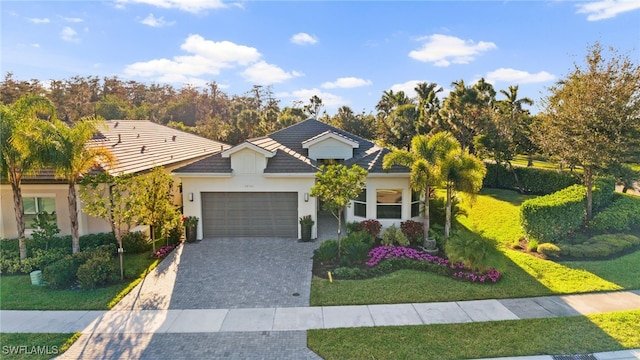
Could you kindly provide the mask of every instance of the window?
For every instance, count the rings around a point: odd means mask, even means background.
[[[23,197],[23,201],[24,209],[23,214],[24,216],[25,228],[30,229],[34,229],[35,227],[33,224],[36,218],[36,215],[40,212],[45,211],[48,213],[52,213],[56,211],[55,202],[55,198],[51,197]],[[54,217],[55,220],[55,214]]]
[[[420,194],[416,192],[412,192],[411,203],[411,217],[416,217],[420,216]]]
[[[366,205],[367,196],[366,193],[366,187],[358,196],[357,198],[353,200],[354,208],[354,216],[366,218],[367,217],[366,212],[367,203]]]
[[[401,219],[402,215],[402,190],[396,190],[378,189],[376,194],[377,202],[377,218],[382,219]]]

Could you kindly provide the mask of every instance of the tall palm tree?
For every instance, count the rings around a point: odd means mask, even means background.
[[[423,246],[428,249],[435,248],[433,244],[428,244],[430,227],[429,204],[429,196],[431,187],[437,183],[435,164],[436,164],[436,150],[432,141],[428,139],[426,135],[418,135],[412,138],[410,151],[401,149],[395,150],[385,155],[383,159],[383,168],[388,169],[395,165],[401,165],[410,168],[410,185],[413,191],[419,192],[424,198],[424,219],[423,223],[424,231],[424,237]]]
[[[55,119],[55,108],[49,100],[41,96],[28,95],[20,98],[14,103],[8,105],[0,104],[0,162],[2,175],[7,177],[12,189],[19,244],[20,259],[24,260],[27,256],[25,236],[24,207],[21,190],[21,183],[23,175],[34,173],[43,166],[43,155],[40,146],[42,131],[37,130],[42,121],[38,116],[40,115]]]
[[[68,196],[72,241],[72,250],[75,254],[80,251],[79,236],[77,195],[76,186],[81,178],[101,162],[105,164],[111,164],[115,159],[111,152],[105,147],[91,147],[87,145],[98,131],[99,121],[96,117],[86,117],[77,122],[71,127],[60,121],[55,121],[50,129],[50,147],[49,152],[50,160],[55,172],[56,177],[65,179],[68,184]]]
[[[481,160],[462,149],[460,144],[451,133],[445,132],[438,134],[438,138],[434,142],[438,160],[437,165],[438,178],[442,181],[446,189],[446,202],[445,239],[450,238],[451,220],[451,210],[452,196],[454,191],[460,191],[473,194],[477,192],[481,189],[486,170],[485,164]]]

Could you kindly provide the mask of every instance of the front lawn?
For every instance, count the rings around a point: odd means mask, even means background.
[[[529,197],[510,190],[484,189],[473,202],[465,201],[462,205],[468,215],[458,217],[460,236],[483,236],[497,241],[502,246],[502,257],[495,266],[504,274],[502,280],[496,284],[473,284],[434,274],[417,271],[403,270],[377,278],[362,280],[336,280],[332,283],[316,277],[312,280],[311,306],[334,305],[450,301],[497,298],[509,298],[630,289],[640,289],[640,279],[631,269],[640,267],[640,250],[616,259],[560,263],[542,259],[508,248],[523,236],[519,225],[519,205]]]
[[[57,290],[31,285],[30,275],[20,275],[2,276],[0,286],[0,310],[105,310],[113,306],[112,299],[124,297],[123,290],[132,288],[131,283],[136,283],[158,264],[158,260],[150,259],[148,252],[140,254],[124,254],[125,273],[128,278],[123,282],[92,290]]]
[[[64,352],[80,335],[80,333],[74,334],[48,333],[0,333],[0,342],[1,346],[0,353],[3,360],[31,359],[36,360],[46,360],[56,356]]]
[[[626,349],[640,347],[640,310],[575,317],[555,318],[457,324],[363,328],[324,329],[308,331],[308,347],[325,359],[460,359],[530,355],[539,354],[577,354]]]

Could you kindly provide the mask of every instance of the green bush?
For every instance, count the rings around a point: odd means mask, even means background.
[[[351,234],[341,240],[340,245],[340,249],[341,263],[345,265],[350,266],[363,263],[368,259],[368,254],[372,246],[369,242],[370,237],[369,234],[362,232],[358,232]]]
[[[557,243],[567,235],[583,227],[586,211],[586,188],[581,185],[573,185],[552,194],[527,200],[520,206],[520,219],[522,227],[528,239],[535,239],[541,242]],[[611,178],[597,179],[593,194],[593,209],[601,208],[610,202],[613,194]]]
[[[611,205],[607,207],[602,211],[596,214],[590,222],[588,226],[591,230],[613,232],[621,232],[628,231],[633,228],[640,227],[640,198],[624,194],[616,194]]]
[[[601,234],[593,237],[581,244],[569,244],[565,243],[559,244],[560,252],[561,255],[576,258],[599,258],[606,257],[620,253],[640,244],[640,239],[636,236],[628,234]]]
[[[314,250],[314,258],[319,261],[325,263],[330,263],[335,261],[338,255],[338,242],[335,240],[326,240],[321,243],[318,249]]]
[[[545,255],[548,257],[557,257],[560,255],[561,251],[559,247],[557,245],[549,243],[542,243],[544,244],[539,244],[537,247],[537,252],[541,254]]]
[[[461,262],[469,269],[475,272],[485,273],[491,267],[495,268],[500,260],[501,253],[497,248],[497,243],[493,240],[476,236],[469,236],[465,237],[459,236],[454,236],[450,238],[445,247],[445,253],[451,262]]]
[[[578,175],[573,172],[527,167],[514,167],[514,171],[518,177],[525,193],[540,195],[547,195],[565,188],[580,182]],[[483,182],[483,187],[507,189],[519,191],[514,175],[503,165],[488,163],[486,164],[487,172]]]
[[[149,241],[149,239],[145,233],[141,232],[128,232],[122,237],[123,247],[126,252],[131,253],[142,253],[150,250],[152,245]]]
[[[351,221],[353,222],[348,222],[345,224],[347,235],[348,235],[354,232],[360,231],[360,223],[357,221]]]
[[[107,232],[109,233],[105,233],[87,234],[80,237],[80,247],[82,251],[99,247],[103,245],[113,244],[117,244],[116,238],[112,232]]]
[[[106,284],[107,282],[115,271],[115,267],[110,257],[97,256],[89,259],[83,264],[79,266],[76,274],[78,282],[83,289],[93,289],[99,286]]]
[[[527,244],[527,250],[530,252],[536,252],[539,245],[538,241],[535,239],[530,239]]]
[[[181,240],[183,232],[183,227],[181,226],[177,226],[172,228],[168,231],[168,245],[177,245]]]
[[[359,268],[347,267],[339,267],[332,271],[333,276],[337,279],[350,280],[361,279],[369,277],[368,271]]]
[[[43,271],[43,279],[48,287],[56,289],[66,289],[73,285],[76,281],[76,274],[79,266],[71,255],[68,255],[63,258],[45,267]]]
[[[394,245],[396,244],[401,246],[405,246],[409,245],[409,241],[406,235],[402,232],[401,228],[396,227],[394,223],[393,225],[384,230],[382,236],[382,244],[388,246]]]

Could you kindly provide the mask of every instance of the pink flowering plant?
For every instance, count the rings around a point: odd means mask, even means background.
[[[174,249],[175,247],[171,245],[167,245],[169,246],[164,246],[155,250],[156,251],[152,253],[151,257],[153,258],[162,259],[169,255]]]
[[[366,263],[367,266],[373,268],[388,260],[394,261],[399,259],[422,263],[428,263],[444,270],[454,278],[472,282],[485,283],[495,283],[499,281],[501,277],[500,272],[494,268],[489,268],[486,273],[478,273],[467,270],[462,262],[452,262],[448,259],[432,255],[420,250],[402,246],[380,246],[373,249],[369,252],[369,259]]]

